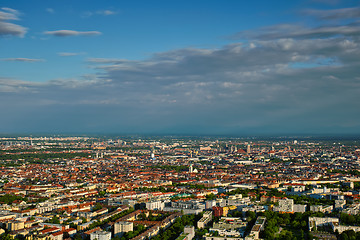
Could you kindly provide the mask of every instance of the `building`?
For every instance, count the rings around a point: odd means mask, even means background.
[[[333,206],[329,205],[330,206],[314,205],[312,206],[310,206],[310,211],[315,212],[331,213],[333,209]]]
[[[304,205],[300,204],[294,204],[293,207],[294,212],[306,213],[304,212],[306,212],[306,208],[307,206],[305,203]]]
[[[90,233],[90,240],[111,240],[111,232],[101,231],[102,230],[98,231],[100,230],[96,231],[92,233]]]
[[[184,229],[184,233],[183,231],[180,235],[176,240],[192,240],[194,238],[195,234],[195,227],[193,226],[185,226]]]
[[[287,212],[289,213],[294,212],[294,203],[293,199],[281,199],[277,202],[279,202],[279,207],[277,208],[278,212]]]
[[[118,221],[120,222],[115,222],[114,227],[114,235],[118,235],[122,236],[124,233],[128,232],[133,231],[133,222],[123,221]]]
[[[197,223],[197,226],[200,230],[200,228],[204,228],[207,224],[209,222],[212,220],[212,212],[210,211],[205,211],[202,217]]]
[[[146,208],[149,210],[163,210],[165,206],[164,202],[160,201],[148,201],[150,202],[146,202]]]
[[[223,213],[224,207],[215,207],[217,206],[213,207],[213,214],[215,217],[219,217],[224,216],[224,211]]]
[[[264,230],[265,223],[266,219],[265,217],[259,216],[256,221],[254,225],[251,230],[251,231],[248,237],[247,238],[255,239],[259,239],[259,237],[260,231]]]
[[[274,207],[274,211],[291,213],[298,212],[302,212],[300,213],[306,212],[306,209],[307,205],[298,204],[294,204],[294,203],[293,199],[279,199],[278,202],[279,202],[279,206],[278,207]]]
[[[340,200],[335,200],[335,209],[343,209],[346,204],[346,200],[342,199],[338,199]]]
[[[311,231],[315,230],[320,226],[335,224],[339,225],[339,220],[338,218],[328,217],[323,217],[325,218],[319,217],[309,217],[309,231]]]
[[[60,232],[51,233],[50,235],[50,239],[53,240],[63,240],[63,232],[59,231]]]
[[[15,231],[19,230],[24,229],[24,222],[22,221],[10,221],[9,223],[8,221],[7,228],[10,231]]]
[[[338,231],[340,235],[343,231],[352,230],[356,232],[359,232],[360,231],[360,227],[358,226],[350,226],[340,225],[336,222],[332,222],[330,223],[332,228],[334,232],[337,231]]]
[[[205,204],[198,201],[192,200],[188,201],[184,201],[170,202],[171,206],[169,207],[165,206],[164,211],[181,211],[185,214],[198,214],[202,212],[205,208]]]
[[[209,201],[205,201],[205,209],[212,209],[212,207],[216,206],[216,201],[214,200],[207,200]]]
[[[205,239],[208,240],[234,240],[243,239],[247,223],[238,218],[222,217],[218,223],[214,223],[212,228],[210,228],[210,232],[205,234]]]
[[[245,229],[247,223],[243,221],[239,218],[227,217],[222,217],[218,223],[214,223],[213,226],[214,229],[219,229],[234,230],[238,230],[242,228]]]

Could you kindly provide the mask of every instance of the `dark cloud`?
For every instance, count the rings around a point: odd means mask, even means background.
[[[97,31],[83,31],[65,30],[58,30],[54,31],[45,31],[44,34],[49,35],[60,37],[77,36],[92,36],[101,35],[101,32]]]
[[[320,19],[329,20],[347,19],[358,18],[360,17],[360,9],[359,7],[356,7],[352,8],[334,9],[328,10],[308,9],[301,12],[307,15],[310,15]]]
[[[27,30],[26,28],[16,24],[11,23],[8,21],[19,20],[19,18],[18,18],[20,14],[17,10],[9,8],[3,7],[0,11],[0,36],[3,36],[10,35],[22,37],[26,34]]]
[[[360,36],[360,22],[358,23],[353,23],[345,25],[329,26],[323,26],[315,28],[309,28],[297,25],[285,24],[268,27],[263,28],[258,31],[244,31],[236,34],[230,38],[234,39],[252,39],[271,40],[283,38],[299,38],[303,39],[310,38],[316,39],[317,38],[326,38],[340,35],[347,36]]]
[[[25,62],[41,62],[45,60],[43,59],[39,59],[23,58],[7,58],[3,59],[0,60],[4,61],[10,61]]]

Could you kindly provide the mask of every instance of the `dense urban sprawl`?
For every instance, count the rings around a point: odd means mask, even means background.
[[[61,136],[43,137],[25,136],[19,137],[5,136],[0,138],[0,182],[1,186],[0,205],[0,228],[1,239],[53,240],[74,239],[106,240],[179,239],[233,240],[238,239],[360,239],[360,143],[354,139],[272,138],[267,140],[252,138],[230,138],[152,137],[67,137]]]

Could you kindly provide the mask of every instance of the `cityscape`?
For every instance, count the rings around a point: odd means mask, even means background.
[[[358,0],[256,0],[250,1],[228,0],[60,0],[0,0],[0,240],[258,240],[360,240],[360,6]]]
[[[93,240],[156,239],[285,239],[342,239],[360,234],[359,218],[360,204],[360,139],[344,139],[304,137],[299,139],[280,137],[270,139],[252,138],[180,137],[171,136],[153,137],[130,136],[126,137],[72,136],[3,136],[0,140],[1,179],[0,216],[3,238],[28,239],[89,239]]]

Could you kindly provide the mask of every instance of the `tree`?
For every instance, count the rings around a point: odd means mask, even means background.
[[[60,221],[58,217],[54,215],[50,220],[50,223],[56,224],[60,224]]]
[[[250,222],[256,219],[256,213],[252,211],[247,211],[246,213],[247,221]]]

